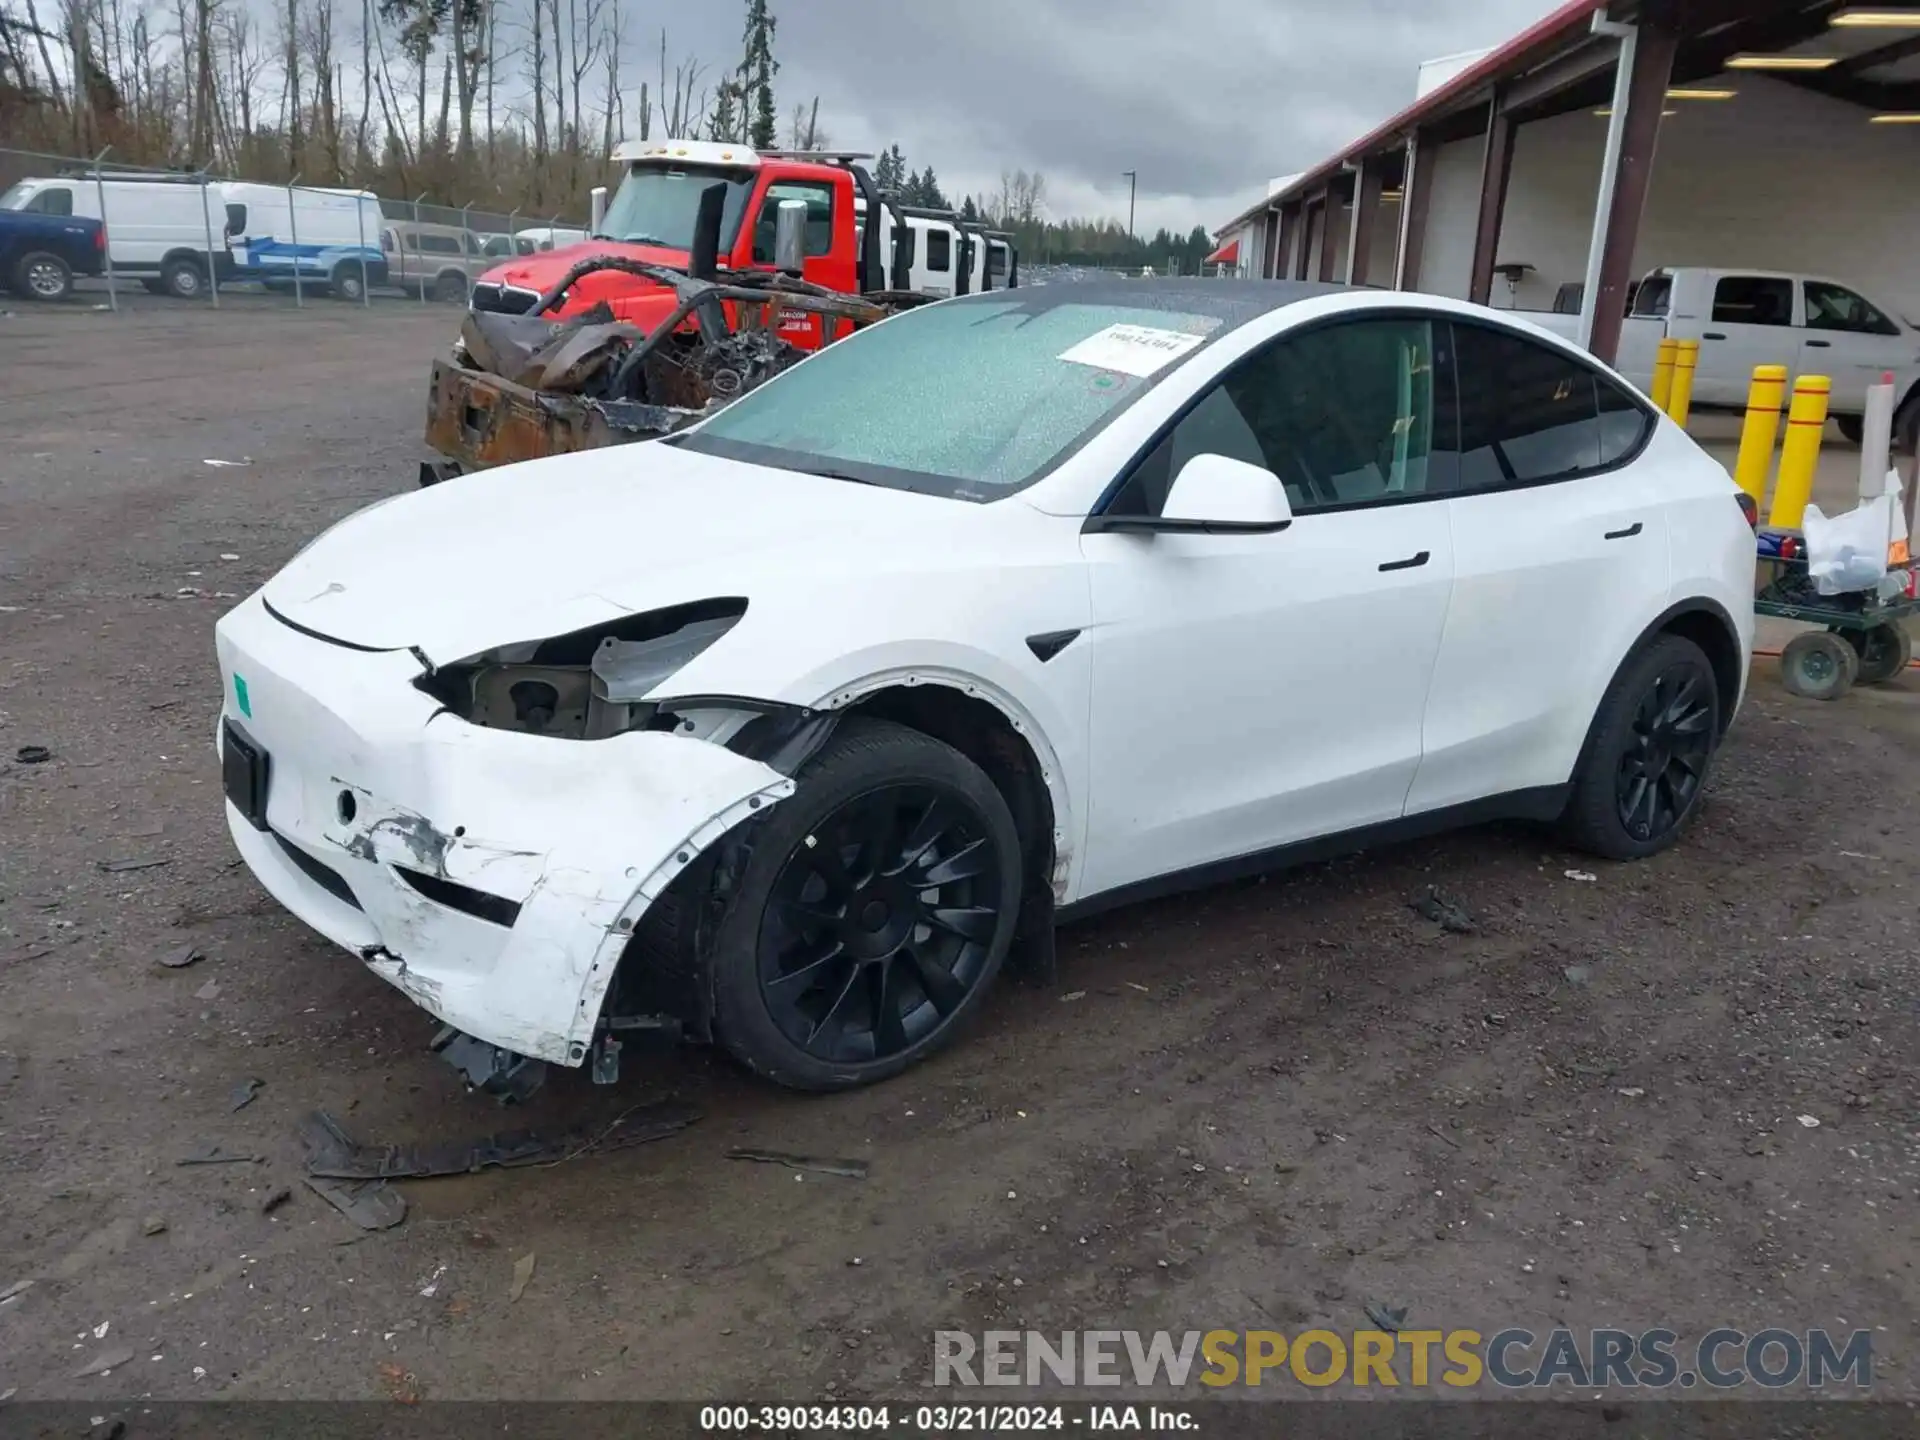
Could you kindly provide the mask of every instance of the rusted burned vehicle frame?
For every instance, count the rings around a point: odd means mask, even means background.
[[[777,273],[725,281],[703,280],[674,269],[610,256],[582,259],[521,315],[469,311],[453,354],[433,363],[425,441],[447,460],[421,464],[422,485],[466,471],[665,435],[680,429],[783,370],[807,354],[781,337],[791,316],[820,316],[829,333],[864,326],[928,298],[917,295],[851,296]],[[541,318],[586,276],[609,269],[649,279],[673,292],[675,304],[651,330],[616,319],[605,305],[559,323]]]

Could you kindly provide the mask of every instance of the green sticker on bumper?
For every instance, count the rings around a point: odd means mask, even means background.
[[[252,713],[248,688],[244,678],[236,673],[233,677],[233,686],[236,705],[242,715],[247,718],[252,718]]]

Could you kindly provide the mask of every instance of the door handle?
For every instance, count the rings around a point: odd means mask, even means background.
[[[1607,532],[1603,538],[1610,540],[1635,537],[1641,533],[1643,526],[1641,522],[1636,522],[1629,527],[1615,531]]]
[[[1726,339],[1725,333],[1715,332],[1703,332],[1702,338],[1705,340],[1713,340],[1718,341]]]
[[[1421,567],[1427,563],[1430,557],[1430,553],[1424,550],[1411,557],[1402,560],[1381,563],[1378,568],[1381,573]]]
[[[1825,340],[1815,339],[1810,339],[1804,342],[1809,348],[1830,348],[1832,343]]]

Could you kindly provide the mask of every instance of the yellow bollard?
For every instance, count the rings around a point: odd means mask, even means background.
[[[1796,379],[1768,525],[1774,528],[1799,529],[1810,498],[1828,406],[1831,382],[1827,376],[1803,375]]]
[[[1698,340],[1682,340],[1677,343],[1667,409],[1670,418],[1682,428],[1686,427],[1690,413],[1691,395],[1700,346]]]
[[[1666,412],[1668,408],[1678,342],[1672,339],[1662,339],[1658,345],[1650,398],[1659,410]]]
[[[1785,393],[1786,366],[1764,365],[1754,368],[1734,473],[1735,483],[1757,503],[1764,499]]]

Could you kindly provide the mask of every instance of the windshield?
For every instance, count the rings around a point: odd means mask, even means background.
[[[31,185],[27,182],[19,182],[0,193],[0,210],[18,210],[23,209],[33,193]]]
[[[701,195],[710,185],[725,184],[727,192],[720,231],[720,251],[729,251],[752,186],[753,173],[651,166],[632,166],[611,201],[596,238],[690,250]]]
[[[1039,479],[1220,328],[1221,318],[1175,310],[1028,297],[938,304],[903,314],[829,347],[672,442],[696,450],[774,467],[987,502]]]

